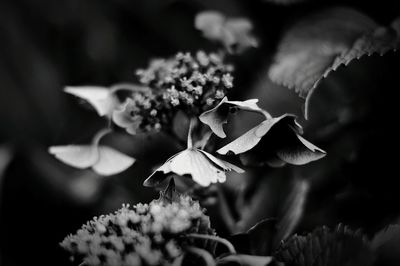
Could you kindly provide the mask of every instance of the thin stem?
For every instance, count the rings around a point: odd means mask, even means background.
[[[149,88],[144,86],[142,86],[126,83],[117,83],[119,84],[115,84],[110,87],[110,92],[113,93],[114,93],[121,90],[126,90],[134,92],[143,91],[141,92],[149,91]]]
[[[203,259],[207,266],[212,266],[216,265],[215,261],[211,254],[207,251],[203,249],[191,246],[189,247],[187,247],[187,251],[188,251],[194,254],[198,255],[203,258]]]
[[[188,131],[187,144],[187,148],[190,149],[193,147],[192,134],[194,128],[197,123],[197,118],[191,118],[190,121],[189,129]]]
[[[207,235],[201,234],[192,233],[185,235],[188,237],[202,239],[215,241],[224,245],[225,245],[231,254],[236,254],[236,251],[233,245],[227,240],[226,239],[211,235]]]
[[[236,231],[236,225],[237,223],[233,216],[230,208],[224,193],[222,190],[220,185],[217,185],[218,201],[221,214],[221,217],[228,229],[229,229],[230,233],[232,233]]]

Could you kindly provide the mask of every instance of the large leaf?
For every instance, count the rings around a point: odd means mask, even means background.
[[[305,116],[308,117],[308,107],[311,95],[322,79],[328,76],[331,71],[335,70],[341,65],[348,65],[352,60],[357,59],[365,55],[370,55],[374,53],[383,54],[390,50],[395,50],[399,47],[400,39],[400,19],[395,20],[390,27],[380,27],[372,20],[360,12],[347,8],[333,8],[317,14],[309,16],[296,24],[285,33],[278,47],[278,51],[270,68],[269,73],[270,80],[296,90],[300,96],[306,99],[305,108]]]

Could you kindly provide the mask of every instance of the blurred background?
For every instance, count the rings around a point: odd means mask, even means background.
[[[387,25],[399,14],[398,0],[364,1],[306,1],[302,4],[278,5],[262,0],[116,0],[102,1],[80,0],[39,1],[27,0],[1,0],[0,5],[0,265],[70,265],[67,256],[57,244],[68,234],[74,232],[86,221],[96,215],[113,211],[124,203],[147,202],[157,196],[157,192],[141,185],[154,166],[178,150],[160,135],[132,138],[120,132],[105,139],[109,144],[138,159],[134,166],[122,174],[108,178],[97,177],[93,172],[76,170],[61,163],[46,153],[49,146],[76,143],[87,143],[98,130],[106,125],[87,105],[61,91],[65,85],[95,85],[106,86],[122,82],[136,82],[135,69],[146,67],[149,60],[155,57],[168,57],[179,51],[214,50],[218,47],[204,38],[193,27],[194,14],[204,10],[218,10],[230,16],[246,16],[254,23],[256,35],[260,38],[261,46],[232,59],[236,66],[234,99],[259,98],[262,106],[275,115],[291,112],[302,117],[302,102],[293,91],[273,84],[267,77],[267,69],[280,38],[285,29],[298,19],[323,8],[339,5],[353,7],[369,16],[380,24]],[[251,170],[246,177],[233,176],[226,186],[228,197],[234,195],[238,183],[246,190],[244,201],[248,203],[247,210],[236,210],[238,216],[249,217],[240,228],[247,229],[260,219],[275,216],[285,190],[281,188],[295,177],[309,180],[311,184],[303,218],[296,231],[302,232],[323,224],[332,225],[342,222],[361,228],[370,235],[387,224],[400,222],[400,193],[397,185],[398,174],[397,149],[399,143],[397,127],[400,66],[400,53],[389,52],[385,57],[367,57],[338,70],[321,83],[311,102],[310,121],[302,121],[308,138],[328,152],[328,157],[304,167],[266,168]],[[223,235],[228,232],[217,218],[212,224]],[[251,122],[242,123],[235,127],[247,127]]]

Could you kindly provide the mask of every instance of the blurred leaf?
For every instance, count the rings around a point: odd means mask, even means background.
[[[229,239],[233,244],[238,252],[246,254],[261,256],[270,255],[272,250],[273,240],[277,230],[277,223],[276,219],[264,219],[255,225],[246,232],[234,235]]]
[[[250,47],[258,47],[258,40],[251,34],[253,27],[250,21],[245,18],[228,18],[224,15],[216,11],[205,11],[198,14],[195,19],[195,27],[203,33],[204,37],[211,40],[221,42],[230,53],[238,52],[239,53]]]
[[[220,154],[227,154],[231,153],[238,154],[242,154],[241,159],[247,164],[264,164],[270,162],[274,165],[280,160],[289,164],[300,165],[323,158],[326,153],[300,136],[301,128],[297,123],[293,115],[286,114],[279,117],[267,119],[255,127],[251,129],[230,143],[216,151]],[[257,151],[252,151],[258,144]]]
[[[400,225],[395,224],[397,225],[390,225],[386,227],[377,233],[375,235],[371,241],[371,247],[374,249],[378,249],[392,240],[396,238],[400,240]]]
[[[396,50],[400,44],[400,20],[398,19],[393,22],[391,27],[380,27],[367,16],[357,11],[347,8],[333,8],[306,18],[300,21],[285,33],[278,47],[278,51],[269,72],[269,77],[275,82],[296,90],[300,96],[306,99],[305,108],[305,117],[308,118],[309,101],[313,92],[323,78],[327,77],[330,72],[337,69],[342,64],[346,65],[354,59],[375,53],[383,54],[390,50]]]
[[[118,104],[118,99],[109,89],[104,87],[90,86],[71,87],[69,86],[64,89],[65,92],[81,98],[89,102],[97,112],[100,116],[104,116],[111,115],[113,111]]]
[[[229,101],[227,97],[224,97],[219,104],[210,110],[206,111],[199,116],[200,121],[209,126],[212,131],[216,135],[221,138],[225,138],[226,135],[223,129],[223,125],[227,123],[229,114],[231,110],[236,108],[242,110],[253,112],[257,112],[263,114],[268,117],[270,115],[262,109],[257,105],[258,99],[252,99],[244,101]]]
[[[217,265],[230,265],[230,263],[235,263],[235,265],[248,266],[265,266],[270,264],[273,260],[273,258],[269,256],[259,256],[240,254],[233,254],[235,255],[230,255],[222,258],[218,260]]]
[[[330,229],[324,226],[316,229],[311,233],[302,236],[294,235],[286,241],[284,241],[276,253],[276,259],[284,263],[288,266],[294,265],[299,266],[344,266],[342,265],[363,266],[372,265],[374,260],[374,256],[369,244],[359,231],[354,232],[346,226],[340,224],[334,229]]]
[[[375,235],[371,241],[371,246],[374,250],[377,256],[377,265],[399,265],[400,261],[400,226],[397,224],[394,225],[390,225],[386,227],[380,231]]]
[[[123,171],[130,167],[136,160],[112,148],[103,145],[99,145],[99,142],[103,136],[110,132],[107,130],[102,130],[94,138],[92,145],[77,145],[55,146],[49,147],[49,153],[53,154],[58,159],[68,165],[78,168],[83,169],[91,167],[97,173],[104,176],[113,175]]]

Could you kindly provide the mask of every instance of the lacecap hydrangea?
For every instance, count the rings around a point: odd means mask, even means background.
[[[186,247],[195,246],[205,249],[212,253],[215,245],[209,241],[184,237],[189,234],[215,235],[214,231],[210,226],[210,221],[197,201],[192,200],[189,196],[181,195],[176,195],[173,201],[169,201],[162,197],[147,204],[138,204],[133,206],[125,205],[114,213],[93,218],[73,235],[67,236],[60,245],[71,254],[71,259],[80,262],[84,265],[93,266],[138,266],[143,265],[150,266],[163,266],[172,265],[185,251]]]
[[[222,56],[214,53],[208,54],[202,51],[198,51],[195,55],[188,53],[178,53],[174,57],[167,59],[156,59],[152,61],[146,69],[139,69],[136,73],[141,84],[149,88],[150,92],[137,92],[132,97],[128,98],[122,108],[114,112],[113,119],[116,124],[126,129],[129,133],[134,134],[138,132],[147,132],[153,130],[160,130],[164,127],[170,125],[174,116],[178,111],[182,111],[189,116],[198,116],[202,113],[216,106],[227,94],[233,86],[233,66],[225,63]]]

